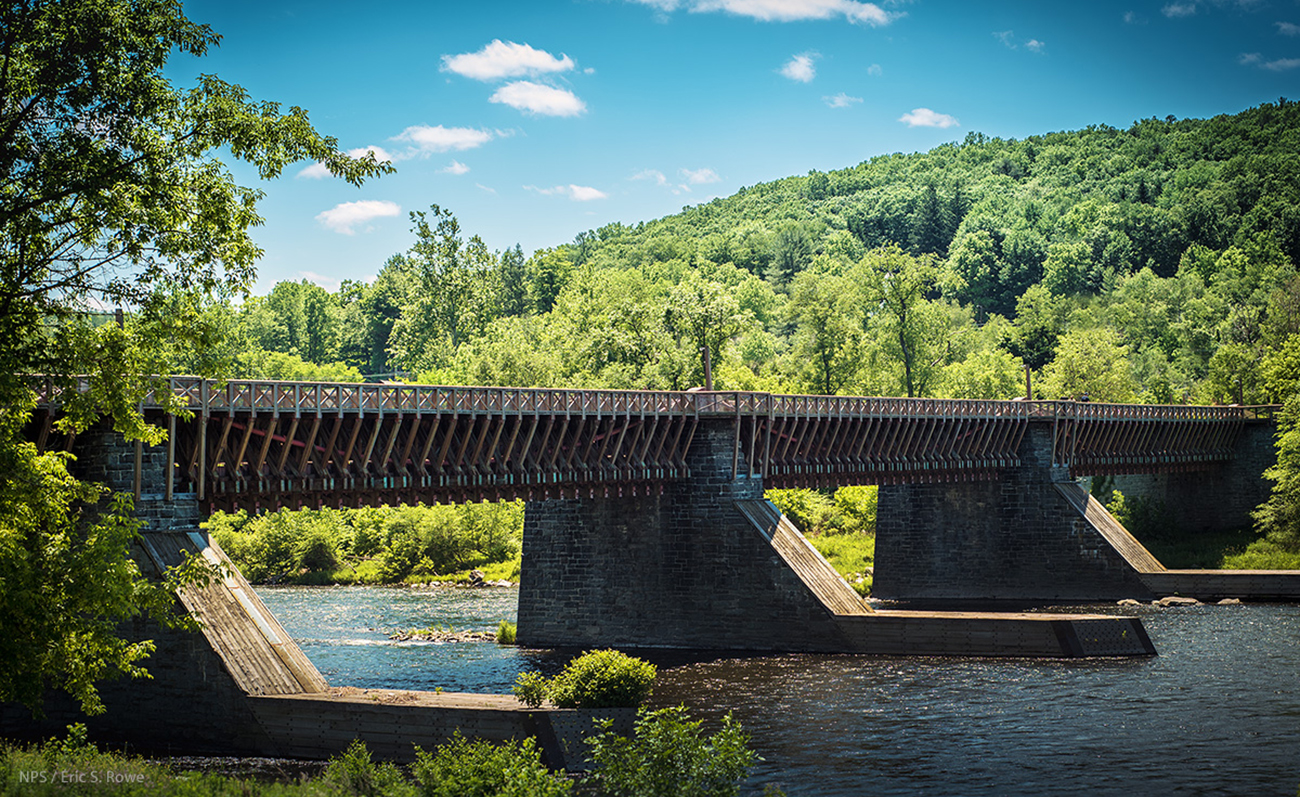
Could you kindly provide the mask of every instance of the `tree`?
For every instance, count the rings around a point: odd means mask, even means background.
[[[752,316],[741,310],[735,297],[723,284],[703,279],[694,272],[671,290],[665,312],[665,327],[692,351],[702,352],[707,346],[712,363],[721,363],[722,347],[727,341],[741,333],[752,321]],[[694,358],[698,361],[687,378],[695,385],[704,385],[703,358]]]
[[[1132,374],[1128,357],[1129,349],[1120,343],[1119,335],[1109,328],[1102,327],[1068,332],[1060,338],[1055,359],[1045,367],[1042,378],[1040,392],[1046,398],[1075,398],[1086,395],[1093,401],[1124,403],[1136,401],[1137,386]]]
[[[424,369],[448,365],[460,345],[480,332],[496,315],[496,293],[492,278],[497,266],[495,257],[477,235],[461,239],[459,223],[450,211],[433,204],[428,214],[418,211],[410,214],[416,240],[405,257],[417,289],[394,326],[392,348],[397,360],[407,369]]]
[[[941,328],[944,320],[927,298],[927,293],[935,289],[939,273],[932,258],[928,256],[913,258],[894,245],[870,252],[860,263],[859,268],[869,301],[878,308],[871,318],[871,326],[880,333],[879,339],[888,354],[901,365],[903,372],[902,386],[909,398],[924,395],[943,362],[944,343]]]
[[[853,301],[860,296],[849,279],[817,268],[812,268],[799,274],[791,285],[789,311],[797,326],[794,340],[795,352],[804,369],[806,382],[812,392],[834,395],[852,379],[859,366],[857,347],[862,333],[861,326],[855,322],[862,313]]]
[[[0,700],[20,700],[37,711],[47,683],[62,685],[88,711],[100,710],[94,682],[116,674],[138,675],[149,644],[127,644],[116,636],[116,623],[145,609],[170,606],[169,584],[148,584],[128,557],[133,531],[129,498],[103,503],[100,489],[69,477],[63,456],[39,453],[23,440],[23,426],[35,399],[24,374],[46,373],[69,385],[71,373],[88,375],[89,390],[68,398],[60,424],[68,432],[83,429],[102,416],[129,439],[160,442],[163,431],[147,426],[135,408],[151,386],[148,374],[165,373],[179,348],[203,346],[211,326],[172,323],[214,290],[242,290],[251,280],[259,251],[247,232],[257,222],[258,190],[238,186],[216,153],[223,150],[271,179],[296,160],[314,159],[353,184],[391,169],[373,158],[352,159],[310,125],[305,111],[251,100],[242,88],[205,75],[189,90],[176,89],[162,73],[172,51],[201,55],[219,39],[210,28],[193,23],[170,0],[15,0],[0,11],[0,409],[0,660]],[[128,330],[92,321],[89,307],[149,305],[155,315]],[[153,300],[162,285],[182,301],[170,303]]]
[[[1285,402],[1279,419],[1277,444],[1278,461],[1264,474],[1275,483],[1269,499],[1254,511],[1254,517],[1258,529],[1266,534],[1268,541],[1286,550],[1300,551],[1300,339],[1293,337],[1265,360],[1263,369],[1269,390]]]

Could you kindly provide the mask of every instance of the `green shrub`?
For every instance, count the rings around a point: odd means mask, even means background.
[[[849,534],[855,533],[870,534],[875,533],[878,502],[878,488],[873,485],[868,486],[849,486],[838,488],[833,497],[834,508],[842,521],[839,532]]]
[[[545,676],[535,672],[520,673],[512,689],[514,694],[523,704],[534,707],[540,707],[547,698],[549,693],[550,682]]]
[[[642,708],[638,713],[632,738],[621,737],[611,730],[612,720],[600,721],[603,732],[587,740],[594,765],[591,774],[600,793],[612,797],[658,797],[663,794],[678,797],[732,797],[739,793],[741,783],[757,756],[748,746],[749,737],[729,714],[724,720],[722,729],[707,738],[701,730],[701,721],[691,721],[683,706],[652,711]]]
[[[873,533],[875,528],[878,490],[875,486],[851,486],[839,488],[833,494],[810,489],[773,489],[765,492],[765,497],[776,505],[795,525],[800,531],[811,537],[826,534]]]
[[[419,793],[425,797],[558,797],[572,791],[572,783],[550,772],[540,759],[540,754],[532,738],[495,744],[479,740],[467,741],[457,731],[452,741],[442,745],[433,754],[416,748],[416,761],[410,768],[419,788]]]
[[[1242,552],[1225,556],[1222,563],[1224,569],[1272,570],[1300,570],[1300,552],[1288,550],[1268,538],[1254,541]]]
[[[376,763],[372,761],[370,752],[362,741],[354,740],[342,755],[331,760],[323,776],[325,782],[342,793],[364,797],[380,797],[412,795],[416,792],[403,777],[399,769],[391,763]]]
[[[809,535],[819,534],[834,510],[833,500],[826,494],[810,489],[773,489],[765,492],[765,497],[778,507],[794,524],[799,530]]]
[[[517,628],[516,624],[508,621],[502,620],[497,629],[496,640],[499,644],[511,645],[515,644],[516,638]]]
[[[244,512],[214,514],[205,526],[241,571],[253,583],[399,583],[406,580],[427,581],[449,574],[506,563],[503,578],[516,571],[522,537],[523,502],[497,503],[357,509],[287,510],[251,517]],[[376,562],[362,572],[367,561]]]
[[[527,705],[538,706],[547,698],[559,708],[608,708],[637,706],[650,696],[657,669],[654,665],[614,650],[588,651],[571,661],[557,676],[549,681],[537,673],[520,674],[513,689],[516,696]]]

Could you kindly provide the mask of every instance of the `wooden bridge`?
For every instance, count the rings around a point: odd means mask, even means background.
[[[172,377],[166,388],[188,408],[189,418],[164,413],[156,395],[142,406],[147,418],[168,428],[166,499],[175,493],[196,494],[207,509],[342,506],[388,503],[633,495],[661,491],[663,483],[689,477],[685,456],[702,421],[725,422],[732,428],[732,477],[761,478],[766,487],[923,483],[990,480],[1002,469],[1019,466],[1019,445],[1030,424],[1051,425],[1053,466],[1081,475],[1198,470],[1229,459],[1243,424],[1272,415],[1270,407],[1121,405],[1064,401],[989,401],[782,395],[748,392],[675,392],[236,381],[218,383],[191,377]],[[47,381],[41,386],[32,436],[42,448],[70,448],[75,441],[52,425],[66,391],[86,388]]]

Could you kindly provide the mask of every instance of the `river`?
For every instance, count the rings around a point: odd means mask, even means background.
[[[751,744],[764,759],[749,782],[757,794],[769,782],[791,794],[824,797],[876,795],[1295,795],[1300,784],[1300,608],[1291,604],[1175,607],[1123,607],[1141,617],[1161,655],[1142,659],[1069,661],[796,655],[739,658],[658,654],[646,656],[661,666],[653,702],[657,705],[687,704],[694,715],[715,722],[729,710],[752,735]],[[392,643],[386,636],[393,630],[439,625],[461,630],[494,630],[501,619],[515,619],[517,589],[344,587],[266,587],[257,592],[332,685],[505,693],[522,669],[555,670],[561,659],[555,654],[480,643]],[[1115,606],[1088,606],[1080,610],[1120,613]]]

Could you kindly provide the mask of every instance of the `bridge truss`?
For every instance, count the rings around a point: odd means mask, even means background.
[[[172,475],[166,492],[194,493],[211,508],[366,505],[383,503],[557,498],[656,492],[669,481],[688,477],[687,452],[701,424],[727,424],[733,437],[732,476],[763,479],[767,487],[820,486],[996,479],[1000,470],[1020,465],[1020,443],[1031,423],[1051,424],[1053,465],[1079,475],[1196,469],[1229,459],[1242,424],[1268,414],[1272,408],[1117,405],[1068,402],[986,401],[774,395],[765,393],[572,390],[246,381],[216,382],[173,376],[166,386],[187,407],[190,418],[163,413],[160,402],[145,402],[145,415],[168,429],[167,458]],[[31,436],[42,448],[71,448],[74,441],[52,425],[66,390],[85,390],[85,384],[43,382]]]

